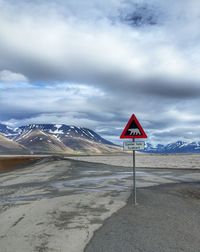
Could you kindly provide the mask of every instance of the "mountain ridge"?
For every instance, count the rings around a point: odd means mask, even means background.
[[[76,154],[88,154],[92,153],[101,154],[105,154],[115,152],[122,152],[121,148],[113,143],[105,139],[92,130],[87,128],[72,126],[73,125],[57,124],[31,124],[12,129],[12,128],[3,124],[0,124],[0,134],[21,145],[28,149],[32,153],[38,154],[47,153],[53,153]]]
[[[30,154],[30,151],[24,146],[19,143],[16,142],[0,134],[0,154],[4,154],[2,155],[9,154]]]
[[[32,124],[21,126],[16,128],[12,128],[4,124],[0,124],[0,132],[3,136],[16,142],[31,152],[39,152],[42,145],[44,148],[43,153],[56,150],[66,153],[84,153],[89,154],[90,152],[99,153],[109,153],[115,151],[115,147],[119,149],[115,144],[105,139],[92,130],[86,128],[63,124]],[[148,153],[162,154],[191,153],[200,153],[200,141],[196,141],[188,142],[179,140],[175,142],[169,143],[165,145],[163,144],[158,144],[155,146],[147,141],[145,145],[145,149],[141,152]],[[35,134],[35,140],[30,137],[31,133],[33,135]],[[45,133],[46,135],[43,140],[41,134]],[[37,149],[34,144],[36,140],[38,145]],[[28,139],[25,142],[25,138]],[[37,133],[37,131],[42,131]]]
[[[182,141],[179,140],[179,141],[174,142],[166,144],[167,145],[160,144],[156,144],[158,145],[154,146],[150,143],[146,143],[145,146],[145,148],[143,152],[148,153],[166,154],[175,153],[200,153],[200,141],[194,141],[190,142]]]
[[[103,138],[95,132],[92,130],[87,128],[74,126],[75,125],[57,124],[28,124],[30,125],[21,126],[17,128],[14,129],[13,134],[15,137],[16,140],[17,138],[16,134],[21,134],[30,130],[39,129],[50,134],[59,135],[67,135],[70,137],[77,137],[77,136],[81,137],[98,142],[110,145],[114,145],[113,143]],[[8,127],[10,131],[9,130],[9,135],[11,138],[11,129],[12,128]],[[1,133],[1,129],[0,127],[0,131]]]

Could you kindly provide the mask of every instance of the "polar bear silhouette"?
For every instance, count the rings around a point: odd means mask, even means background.
[[[131,128],[133,129],[128,129],[129,132],[130,130],[130,135],[140,135],[141,134],[138,128]]]

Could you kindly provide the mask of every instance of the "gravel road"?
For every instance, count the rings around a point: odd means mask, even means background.
[[[133,206],[131,197],[130,197],[127,205],[107,220],[104,224],[95,234],[91,241],[86,248],[85,252],[138,252],[156,252],[160,251],[165,252],[195,252],[200,251],[200,183],[182,183],[180,184],[172,184],[156,186],[156,187],[143,188],[138,189],[139,205]]]
[[[72,160],[55,157],[48,157],[21,168],[0,174],[0,252],[82,252],[92,237],[95,230],[99,229],[110,216],[125,206],[132,189],[132,168]],[[195,213],[190,204],[197,204],[192,201],[187,206],[179,196],[166,194],[166,197],[159,193],[159,189],[138,189],[141,188],[165,184],[200,181],[200,170],[152,169],[145,169],[137,168],[137,182],[140,204],[134,209],[129,205],[121,211],[126,211],[119,221],[115,219],[106,232],[101,235],[95,246],[94,242],[99,233],[97,232],[94,239],[87,249],[93,252],[119,251],[123,252],[132,251],[131,241],[134,233],[137,248],[145,248],[149,235],[143,236],[148,230],[150,234],[154,231],[161,235],[165,226],[166,212],[167,207],[176,204],[176,200],[180,200],[176,208],[176,213],[182,212],[178,218],[186,224],[189,233],[191,228],[195,228],[198,236],[199,230],[198,216],[192,215],[188,217],[188,212]],[[175,229],[174,233],[178,232],[182,226],[176,226],[176,218],[172,219],[168,218],[167,221],[171,220],[170,225]],[[149,238],[149,248],[154,248],[155,240]],[[189,198],[197,195],[191,191]],[[138,226],[143,220],[146,226]],[[193,244],[195,248],[197,242],[194,238]],[[190,237],[188,232],[185,243]],[[174,197],[169,205],[170,197]],[[155,249],[154,252],[165,250]],[[153,215],[150,219],[147,213]],[[156,223],[156,216],[160,221]],[[171,229],[167,231],[172,235]],[[135,230],[133,225],[135,220]],[[160,247],[165,245],[161,243]]]

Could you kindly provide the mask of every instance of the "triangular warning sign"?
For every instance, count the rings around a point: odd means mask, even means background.
[[[121,138],[147,138],[147,136],[145,132],[139,122],[134,114],[133,114],[129,120],[122,133],[120,137]]]

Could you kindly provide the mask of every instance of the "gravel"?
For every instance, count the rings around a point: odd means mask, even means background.
[[[154,252],[185,252],[195,252],[200,251],[200,183],[183,183],[179,184],[172,184],[156,186],[157,187],[142,188],[138,189],[138,205],[133,205],[132,201],[132,197],[130,197],[126,206],[120,210],[105,222],[105,223],[95,234],[90,242],[85,249],[85,252]]]

